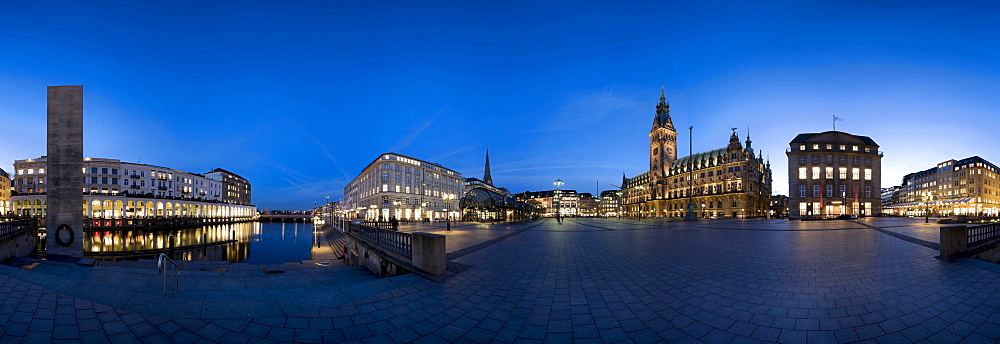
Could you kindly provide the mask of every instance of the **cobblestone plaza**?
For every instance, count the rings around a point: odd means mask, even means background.
[[[873,340],[880,342],[996,342],[1000,337],[1000,268],[994,264],[968,259],[952,262],[935,259],[937,225],[910,218],[871,218],[854,221],[727,220],[684,222],[649,220],[582,219],[546,220],[520,225],[459,224],[445,233],[443,223],[402,228],[408,231],[428,231],[448,235],[449,279],[437,284],[412,275],[375,280],[353,266],[262,276],[232,268],[227,271],[196,271],[181,276],[181,292],[164,299],[155,273],[144,275],[134,268],[60,266],[47,262],[30,270],[0,265],[0,343],[85,342],[89,343],[246,342],[475,342],[640,342],[785,342],[847,342]]]

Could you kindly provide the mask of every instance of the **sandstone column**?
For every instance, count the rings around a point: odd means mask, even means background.
[[[83,216],[82,211],[83,197],[82,193],[83,183],[83,86],[52,86],[48,88],[47,113],[47,183],[46,251],[48,255],[62,255],[82,258]]]

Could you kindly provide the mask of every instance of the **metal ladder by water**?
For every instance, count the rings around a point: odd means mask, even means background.
[[[168,273],[172,265],[173,273],[173,291],[175,292],[179,290],[179,274],[180,266],[178,265],[164,254],[160,254],[157,261],[158,272],[163,274],[163,294],[165,298],[168,294]]]

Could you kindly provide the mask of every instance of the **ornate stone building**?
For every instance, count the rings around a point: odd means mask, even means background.
[[[755,156],[749,134],[744,148],[734,130],[726,147],[677,159],[677,133],[673,124],[665,94],[661,92],[650,134],[650,170],[631,178],[623,177],[622,212],[627,216],[656,217],[684,217],[689,202],[693,204],[693,210],[698,217],[744,218],[765,216],[769,207],[772,181],[770,166],[761,155]]]

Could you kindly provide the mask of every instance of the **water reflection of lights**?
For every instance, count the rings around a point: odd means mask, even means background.
[[[243,261],[248,253],[248,243],[251,233],[260,231],[260,223],[246,223],[224,224],[184,229],[158,231],[144,230],[109,230],[93,231],[84,236],[84,250],[96,257],[108,256],[141,255],[173,248],[182,251],[190,247],[208,244],[212,246],[226,246],[218,249],[212,248],[219,254],[210,254],[208,250],[203,249],[202,255],[219,256],[214,259],[234,261]],[[196,253],[186,252],[188,256]]]
[[[232,262],[245,262],[258,261],[253,264],[272,264],[266,259],[284,259],[295,256],[291,261],[310,259],[309,254],[314,238],[323,240],[320,232],[309,223],[291,226],[253,222],[215,225],[196,228],[161,230],[107,230],[87,231],[83,237],[85,254],[88,258],[103,259],[151,259],[160,253],[172,254],[172,259],[211,260],[222,260]],[[296,242],[305,245],[306,256],[299,257],[303,251],[294,247]],[[318,234],[308,237],[308,232],[298,236],[300,230],[308,230]],[[250,258],[251,248],[259,254],[261,258]]]

